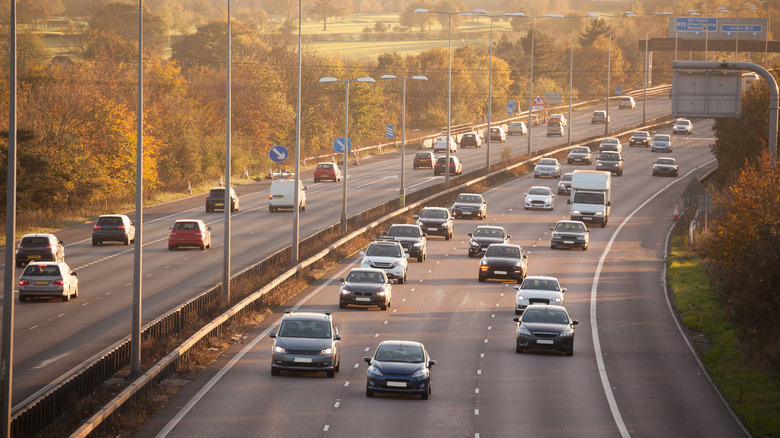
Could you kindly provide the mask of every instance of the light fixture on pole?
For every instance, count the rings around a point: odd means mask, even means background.
[[[295,134],[295,179],[294,186],[298,187],[300,183],[300,165],[301,161],[300,156],[301,94],[302,60],[302,31],[302,0],[298,0],[299,11],[298,12],[298,37],[297,82]],[[300,220],[300,209],[294,208],[293,228],[291,260],[293,266],[297,265],[299,260]],[[293,190],[294,195],[293,204],[298,205],[300,201],[300,194],[298,190]]]
[[[649,17],[654,15],[659,16],[671,15],[671,12],[666,11],[662,12],[656,12],[652,14],[639,14],[645,16],[646,31],[645,36],[644,70],[643,89],[643,124],[646,123],[647,93],[647,89],[649,81],[649,59],[648,55],[649,31],[649,22],[648,24]],[[625,13],[627,17],[636,17],[638,14],[628,11]],[[675,58],[676,56],[676,47],[675,49]]]
[[[345,100],[345,125],[343,151],[343,159],[344,169],[342,177],[343,179],[343,201],[341,219],[341,231],[343,235],[347,232],[347,193],[348,171],[348,156],[351,143],[348,136],[349,95],[349,84],[352,82],[367,82],[372,83],[376,81],[370,77],[363,77],[352,80],[341,80],[331,77],[323,77],[318,82],[325,83],[341,82],[345,83],[345,90],[346,95]]]
[[[431,11],[423,8],[419,8],[414,11],[416,13],[428,13],[446,15],[448,18],[448,76],[447,99],[447,118],[446,141],[446,156],[445,177],[445,189],[449,189],[450,171],[450,152],[451,130],[451,98],[452,66],[451,32],[453,15],[470,15],[470,12]]]
[[[381,79],[402,79],[402,131],[401,154],[401,184],[399,192],[399,203],[401,207],[405,206],[405,114],[406,92],[406,80],[408,79],[428,81],[427,77],[422,75],[417,75],[410,77],[397,77],[394,75],[382,75]]]

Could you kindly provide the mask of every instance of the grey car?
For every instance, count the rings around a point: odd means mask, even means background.
[[[468,242],[468,256],[472,257],[484,254],[489,246],[496,243],[503,244],[509,243],[510,237],[504,227],[498,226],[486,226],[478,226],[473,233],[467,234],[470,238]]]
[[[393,224],[387,232],[383,232],[381,236],[386,236],[400,243],[406,253],[411,257],[415,257],[419,263],[423,261],[427,258],[427,236],[419,225],[413,224]]]
[[[269,337],[274,339],[272,350],[271,375],[278,376],[282,370],[291,371],[325,371],[328,377],[335,377],[335,373],[340,370],[340,343],[341,337],[333,321],[330,311],[319,312],[313,311],[303,311],[299,312],[287,311],[283,317],[277,332],[270,332]]]
[[[672,152],[673,147],[672,144],[672,139],[670,135],[666,134],[656,134],[652,139],[650,147],[650,152]]]
[[[536,164],[534,170],[534,177],[537,178],[544,176],[552,177],[558,179],[561,175],[561,170],[560,165],[557,159],[553,158],[541,158]]]
[[[64,262],[33,262],[26,267],[21,276],[19,282],[19,301],[24,302],[29,298],[39,297],[48,298],[61,298],[62,301],[69,301],[71,297],[78,298],[78,282],[77,273],[71,270],[69,266]]]
[[[577,163],[590,165],[592,162],[592,153],[589,147],[585,146],[576,146],[572,148],[567,156],[567,164],[573,164]]]
[[[552,231],[550,247],[554,249],[561,247],[580,248],[583,250],[587,250],[589,243],[589,230],[583,221],[560,220],[555,226],[550,228]]]
[[[119,242],[129,246],[129,243],[134,243],[135,237],[135,231],[134,224],[127,215],[101,215],[98,219],[93,228],[92,235],[92,245],[95,246],[108,241]]]
[[[392,285],[390,281],[382,270],[370,268],[357,268],[351,270],[347,277],[338,279],[342,284],[339,296],[339,307],[343,309],[349,305],[366,306],[376,306],[385,311],[391,305],[392,295]]]
[[[16,251],[16,266],[19,267],[23,266],[27,263],[35,261],[50,261],[59,262],[64,261],[64,249],[63,242],[58,240],[53,234],[47,234],[42,233],[38,234],[28,234],[23,236],[18,245]]]
[[[596,170],[603,171],[608,171],[618,176],[622,176],[623,170],[623,159],[620,152],[615,152],[609,151],[607,152],[602,152],[599,156],[597,162]]]
[[[452,214],[454,218],[472,218],[483,219],[486,217],[487,203],[481,194],[471,193],[460,193],[457,197],[452,207]]]
[[[453,219],[448,209],[440,207],[424,207],[420,214],[413,216],[417,223],[428,236],[443,236],[446,240],[450,240],[453,235]]]

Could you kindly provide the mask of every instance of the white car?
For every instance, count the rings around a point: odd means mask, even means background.
[[[409,256],[404,250],[400,242],[394,240],[384,239],[378,239],[372,241],[366,250],[359,253],[363,258],[361,262],[361,268],[373,268],[383,270],[389,279],[397,279],[399,284],[403,284],[406,280],[407,274],[407,260]]]
[[[447,136],[441,136],[435,138],[433,146],[433,152],[446,152],[447,148]],[[457,144],[451,135],[449,138],[449,150],[453,153],[457,151]]]
[[[523,136],[529,134],[525,122],[510,122],[508,126],[507,135],[519,135]]]
[[[555,195],[551,189],[545,186],[532,186],[527,193],[524,194],[525,198],[524,205],[524,210],[533,209],[539,209],[554,210],[554,203]]]
[[[567,126],[567,122],[566,117],[562,114],[551,114],[548,119],[548,123],[559,123],[563,126],[561,127],[565,127]]]
[[[544,176],[552,177],[558,179],[560,178],[561,174],[561,168],[559,163],[557,159],[553,158],[541,158],[536,164],[534,170],[534,177],[537,178]]]
[[[545,276],[527,276],[521,285],[513,286],[517,290],[516,295],[515,314],[522,314],[528,306],[536,304],[551,305],[564,305],[564,295],[567,289],[561,287],[557,278]]]
[[[693,135],[693,125],[691,121],[687,119],[678,119],[674,124],[672,130],[674,134],[684,134]]]

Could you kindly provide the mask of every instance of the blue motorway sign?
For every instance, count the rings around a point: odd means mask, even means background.
[[[386,138],[394,138],[394,126],[392,125],[386,125]]]
[[[724,24],[721,27],[721,31],[728,35],[737,32],[750,33],[757,35],[759,34],[764,30],[762,25]]]
[[[680,32],[701,32],[705,31],[712,32],[717,32],[717,18],[713,17],[675,17],[675,31]]]
[[[512,115],[514,111],[514,106],[515,102],[513,101],[511,101],[507,103],[507,109],[506,111],[508,115]]]
[[[622,94],[622,86],[617,86],[616,89],[616,95],[618,95],[618,96]]]
[[[272,161],[276,163],[280,163],[286,160],[289,155],[289,151],[285,146],[281,145],[275,145],[270,149],[269,153],[269,157]]]
[[[344,137],[340,137],[335,139],[333,146],[334,152],[339,153],[344,153],[344,149],[345,139]],[[347,139],[346,141],[347,145],[347,152],[351,151],[351,140]]]

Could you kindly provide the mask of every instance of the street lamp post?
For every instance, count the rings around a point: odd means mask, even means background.
[[[422,75],[417,75],[410,77],[398,77],[389,74],[381,76],[381,79],[402,79],[402,132],[401,155],[401,184],[399,192],[399,202],[402,208],[405,204],[405,112],[406,90],[406,79],[421,80],[427,80],[427,77]]]
[[[606,101],[606,109],[605,130],[604,134],[608,136],[610,119],[609,110],[610,91],[611,61],[611,40],[612,30],[611,21],[612,17],[610,15],[609,20],[609,32],[608,55],[608,63],[607,78]]]
[[[447,107],[446,152],[445,183],[445,189],[449,189],[450,171],[450,149],[451,127],[451,103],[452,61],[451,39],[452,17],[454,15],[470,15],[470,12],[431,11],[423,8],[415,9],[415,13],[428,13],[446,15],[448,18],[448,75],[447,98]]]
[[[528,17],[532,19],[531,38],[530,65],[529,72],[530,70],[529,81],[529,96],[528,119],[528,125],[527,127],[528,131],[527,154],[530,158],[531,154],[531,144],[532,130],[533,96],[533,65],[534,43],[534,37],[535,17]]]
[[[343,201],[341,219],[341,232],[346,234],[347,228],[347,192],[348,170],[348,158],[350,142],[348,135],[349,94],[349,84],[352,82],[367,82],[372,83],[376,81],[372,78],[368,77],[363,77],[352,80],[341,80],[331,77],[324,77],[319,80],[319,82],[324,83],[341,82],[345,83],[346,96],[345,99],[345,129],[344,134],[343,157],[344,171],[342,176],[343,180]]]
[[[662,12],[656,12],[652,14],[640,14],[645,16],[646,31],[645,38],[644,68],[643,91],[643,124],[646,123],[646,111],[647,105],[646,100],[649,75],[649,59],[648,55],[649,31],[649,25],[648,21],[650,16],[655,15],[659,16],[666,15],[671,15],[671,12],[666,11]],[[637,17],[635,13],[628,11],[625,16],[632,17]],[[676,58],[676,47],[677,41],[675,37],[675,60]],[[677,33],[675,30],[675,36]]]

